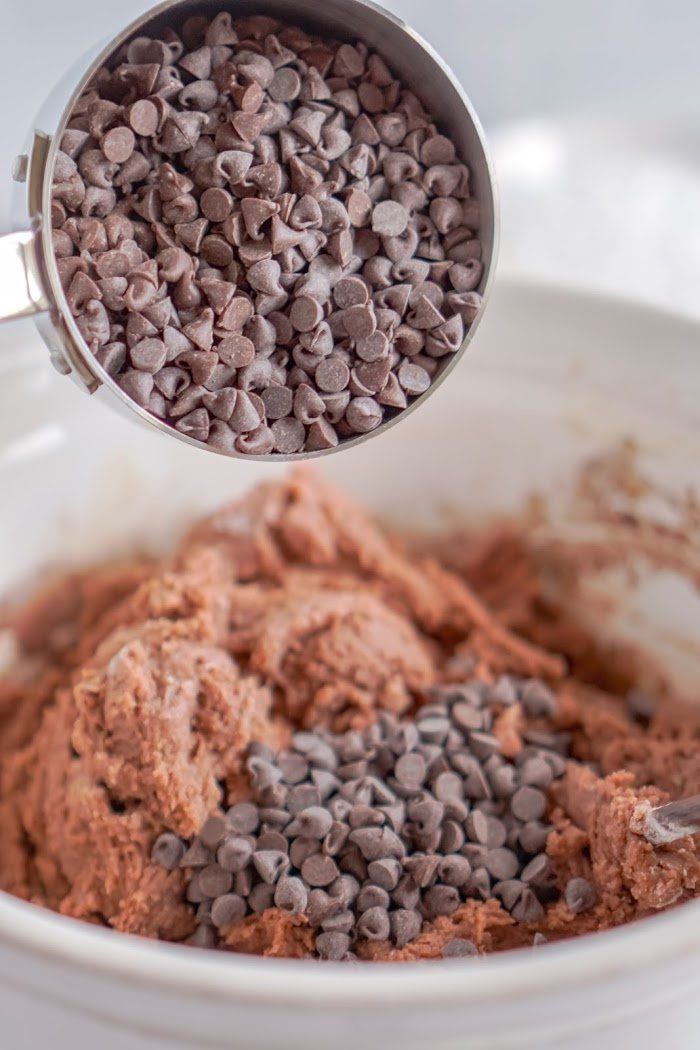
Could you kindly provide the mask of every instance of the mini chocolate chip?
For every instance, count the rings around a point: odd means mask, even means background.
[[[432,919],[453,914],[459,906],[460,902],[459,891],[454,887],[441,884],[437,884],[423,893],[423,906],[426,917]]]
[[[422,920],[419,911],[403,908],[399,908],[392,911],[389,916],[391,934],[396,946],[400,949],[404,947],[418,936],[422,927]]]
[[[253,834],[257,829],[259,825],[259,812],[258,808],[255,804],[247,802],[240,802],[228,809],[226,816],[228,823],[232,830],[242,835]]]
[[[294,395],[292,390],[285,386],[273,385],[264,389],[261,395],[266,412],[267,418],[276,420],[288,416],[292,410]]]
[[[275,887],[274,902],[277,907],[291,914],[301,914],[307,909],[308,895],[306,887],[300,878],[283,875],[279,879]]]
[[[512,850],[502,847],[488,850],[484,858],[484,865],[488,872],[495,878],[499,880],[505,880],[513,878],[519,870],[519,865],[517,857]]]
[[[302,865],[301,869],[301,873],[304,880],[308,885],[316,887],[324,887],[330,885],[339,874],[337,866],[331,857],[323,854],[314,854],[306,859]]]
[[[216,856],[217,864],[226,871],[236,873],[245,869],[253,853],[253,844],[249,838],[234,835],[224,840],[218,848]]]
[[[303,448],[306,436],[304,426],[300,421],[290,416],[279,419],[276,419],[270,428],[273,440],[274,451],[287,455],[293,454]]]
[[[450,772],[443,772],[437,776],[432,785],[434,794],[437,800],[444,803],[452,799],[461,799],[463,796],[463,783],[461,778],[456,773]]]
[[[113,163],[122,164],[131,156],[135,146],[135,136],[131,128],[122,126],[113,128],[106,133],[101,143],[101,149],[106,158]]]
[[[425,760],[421,755],[415,752],[410,752],[399,757],[394,768],[395,775],[400,783],[405,787],[411,789],[419,790],[425,780],[427,769]]]
[[[211,863],[213,859],[212,852],[205,847],[198,838],[195,838],[187,849],[179,864],[179,868],[201,868]]]
[[[520,698],[527,713],[532,716],[541,716],[550,718],[554,715],[556,708],[556,697],[545,683],[535,679],[531,679],[524,683],[520,691]]]
[[[208,848],[214,850],[219,846],[229,832],[229,824],[227,820],[223,815],[217,814],[212,814],[205,822],[200,832],[200,838],[203,844]]]
[[[156,839],[151,852],[151,860],[155,863],[160,865],[168,870],[174,870],[179,867],[185,854],[186,846],[175,834],[168,832],[164,832]]]
[[[545,758],[537,756],[528,759],[520,766],[519,773],[521,784],[543,788],[547,788],[551,783],[554,776],[554,772],[551,765],[547,762]]]
[[[395,889],[398,883],[402,873],[401,863],[395,858],[384,858],[369,863],[368,868],[368,874],[373,883],[387,891],[391,891]]]
[[[527,923],[540,921],[544,915],[544,910],[540,902],[530,888],[526,888],[521,895],[519,900],[512,910],[511,914],[517,921]]]
[[[272,906],[274,901],[274,886],[263,882],[256,885],[251,889],[248,895],[248,902],[253,912],[257,914],[260,914]]]
[[[471,866],[468,860],[464,857],[458,854],[453,854],[443,857],[438,866],[438,876],[441,882],[447,885],[460,888],[467,885],[471,874]]]
[[[315,946],[320,958],[334,961],[338,961],[344,958],[348,953],[350,946],[350,939],[348,935],[340,932],[325,932],[316,937]]]
[[[523,821],[539,820],[545,813],[547,806],[547,797],[543,792],[531,786],[526,785],[519,788],[510,799],[510,808],[514,816]]]
[[[280,876],[288,870],[290,863],[288,855],[280,850],[266,848],[258,849],[252,854],[252,862],[263,881],[269,885],[276,883]]]
[[[330,393],[338,393],[347,386],[350,376],[350,372],[347,366],[341,359],[332,356],[321,361],[316,368],[314,376],[316,383],[320,390]]]
[[[216,864],[212,864],[202,869],[198,874],[198,884],[201,891],[205,896],[212,898],[220,896],[229,892],[233,883],[232,875]]]
[[[305,838],[322,839],[330,832],[334,822],[332,817],[328,810],[319,805],[306,808],[299,813],[293,823],[294,833],[298,834]]]
[[[552,871],[551,863],[548,857],[544,854],[540,853],[533,858],[522,870],[521,877],[524,882],[537,886],[544,884]]]
[[[391,931],[389,915],[385,908],[377,906],[370,908],[363,912],[357,922],[357,935],[371,941],[382,941],[388,939]]]
[[[567,906],[573,913],[578,914],[590,909],[597,903],[598,895],[596,889],[587,879],[580,877],[574,877],[567,882],[564,895],[565,901]]]
[[[228,893],[218,897],[212,902],[211,911],[211,921],[215,927],[220,928],[228,926],[243,919],[247,911],[246,902],[238,894]]]
[[[453,938],[443,947],[442,954],[444,958],[457,958],[472,957],[478,955],[478,950],[471,940],[464,938]]]
[[[379,426],[383,417],[383,411],[381,407],[372,397],[356,397],[350,401],[346,411],[346,421],[354,433],[367,433]]]

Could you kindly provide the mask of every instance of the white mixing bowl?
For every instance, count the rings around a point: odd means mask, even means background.
[[[465,1050],[530,1047],[570,1050],[693,1048],[700,1044],[700,901],[613,932],[541,948],[470,960],[403,965],[290,962],[204,952],[122,936],[60,917],[0,894],[0,1047],[85,1049],[286,1050]],[[320,468],[397,523],[433,525],[446,503],[470,516],[514,510],[532,488],[556,494],[590,454],[609,449],[622,437],[635,436],[644,468],[673,492],[700,485],[700,328],[677,319],[612,302],[538,288],[498,287],[472,355],[423,409],[379,441],[335,456]],[[0,594],[17,587],[50,564],[81,563],[145,543],[157,549],[182,522],[284,469],[276,465],[218,460],[113,417],[53,373],[29,328],[0,332],[0,490],[4,495],[0,529]],[[653,603],[646,629],[653,632],[652,617],[674,619],[672,598]],[[683,618],[687,639],[698,641],[697,609]]]

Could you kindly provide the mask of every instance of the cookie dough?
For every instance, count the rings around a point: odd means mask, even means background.
[[[167,871],[150,860],[153,842],[165,829],[190,840],[215,809],[251,797],[243,757],[251,740],[284,748],[294,728],[364,729],[384,710],[399,716],[412,714],[428,686],[474,674],[490,681],[503,672],[546,679],[558,695],[557,711],[551,718],[530,718],[516,703],[497,718],[493,728],[505,755],[516,757],[528,728],[569,733],[574,761],[550,793],[548,852],[562,890],[572,878],[585,878],[596,888],[597,904],[577,914],[560,895],[537,923],[516,923],[496,899],[469,900],[450,916],[438,918],[402,950],[381,941],[357,943],[360,958],[436,958],[455,937],[469,939],[483,952],[532,944],[536,932],[550,940],[615,926],[685,900],[699,890],[700,866],[693,838],[654,850],[631,826],[637,805],[700,791],[698,717],[668,697],[649,721],[631,718],[623,698],[634,683],[634,661],[602,652],[584,629],[547,597],[541,553],[533,557],[526,532],[485,533],[451,543],[399,540],[389,537],[341,491],[301,470],[280,483],[268,484],[196,525],[172,554],[160,562],[138,559],[59,577],[5,619],[17,639],[18,656],[0,683],[0,888],[66,915],[149,937],[185,942],[195,929],[184,871]],[[225,937],[231,950],[294,957],[311,955],[314,937],[305,917],[271,909],[232,925]]]

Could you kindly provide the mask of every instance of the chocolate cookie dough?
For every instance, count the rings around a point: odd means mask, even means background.
[[[617,925],[681,902],[698,892],[700,867],[693,838],[654,850],[634,828],[637,807],[700,790],[697,716],[668,697],[654,712],[625,702],[635,683],[633,663],[607,655],[547,592],[541,556],[534,558],[526,534],[483,534],[433,545],[391,539],[342,493],[304,471],[264,486],[193,527],[175,551],[159,563],[141,559],[60,577],[7,619],[19,652],[0,684],[0,888],[64,914],[140,935],[269,955],[410,959],[465,955],[527,945]],[[340,808],[332,820],[347,827],[364,864],[352,875],[359,895],[319,923],[308,907],[310,890],[322,890],[326,906],[343,848],[305,851],[304,841],[326,842],[329,805],[357,775],[372,775],[401,799],[421,788],[443,809],[439,843],[416,830],[417,808],[402,827],[395,811],[380,823],[365,810],[394,804],[355,798],[356,815]],[[348,741],[376,740],[380,731],[404,739],[387,767],[357,768]],[[324,781],[316,740],[332,745],[342,761]],[[475,762],[455,780],[448,755],[471,751]],[[233,866],[250,873],[242,894],[220,874]],[[285,807],[295,819],[287,855],[276,820],[286,829]],[[425,885],[395,901],[395,877],[410,891],[406,876]],[[464,785],[486,768],[486,798]],[[311,782],[317,797],[291,798],[289,788]],[[259,795],[274,783],[284,790],[275,806]],[[506,770],[501,798],[493,789],[495,769]],[[447,765],[422,772],[426,754]],[[220,860],[207,855],[236,839]],[[503,853],[485,863],[479,838],[488,851]],[[542,761],[550,754],[550,775],[543,777]],[[417,877],[415,853],[427,856]],[[451,722],[436,708],[448,705]]]

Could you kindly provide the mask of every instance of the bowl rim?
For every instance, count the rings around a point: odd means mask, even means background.
[[[281,959],[227,952],[193,951],[190,947],[121,933],[58,914],[0,892],[0,947],[18,948],[36,961],[57,964],[75,975],[116,979],[121,984],[154,991],[172,992],[223,1005],[243,1002],[248,1006],[332,1007],[405,1005],[415,1009],[460,1005],[460,1009],[530,998],[546,989],[548,994],[611,982],[623,975],[628,981],[652,967],[656,974],[663,963],[677,963],[697,953],[700,936],[700,900],[689,901],[673,909],[619,927],[548,944],[534,951],[530,948],[514,949],[465,960],[418,960],[402,965],[385,961],[352,965],[307,959]]]
[[[125,985],[182,994],[222,1005],[243,1002],[250,1005],[348,1007],[357,1004],[379,1007],[400,1003],[418,1010],[441,1004],[463,1008],[523,999],[546,990],[548,994],[640,975],[665,963],[677,964],[697,953],[700,942],[700,898],[616,928],[552,943],[534,951],[525,948],[500,952],[470,960],[421,960],[404,967],[385,962],[354,966],[315,960],[291,960],[209,951],[194,952],[186,946],[123,934],[58,914],[0,891],[0,948],[16,949],[32,959],[70,969],[73,974],[114,979]],[[511,295],[533,295],[546,302],[607,313],[611,323],[635,318],[664,325],[672,342],[674,331],[685,340],[700,335],[700,323],[689,316],[629,299],[544,282],[499,280],[499,289]]]

